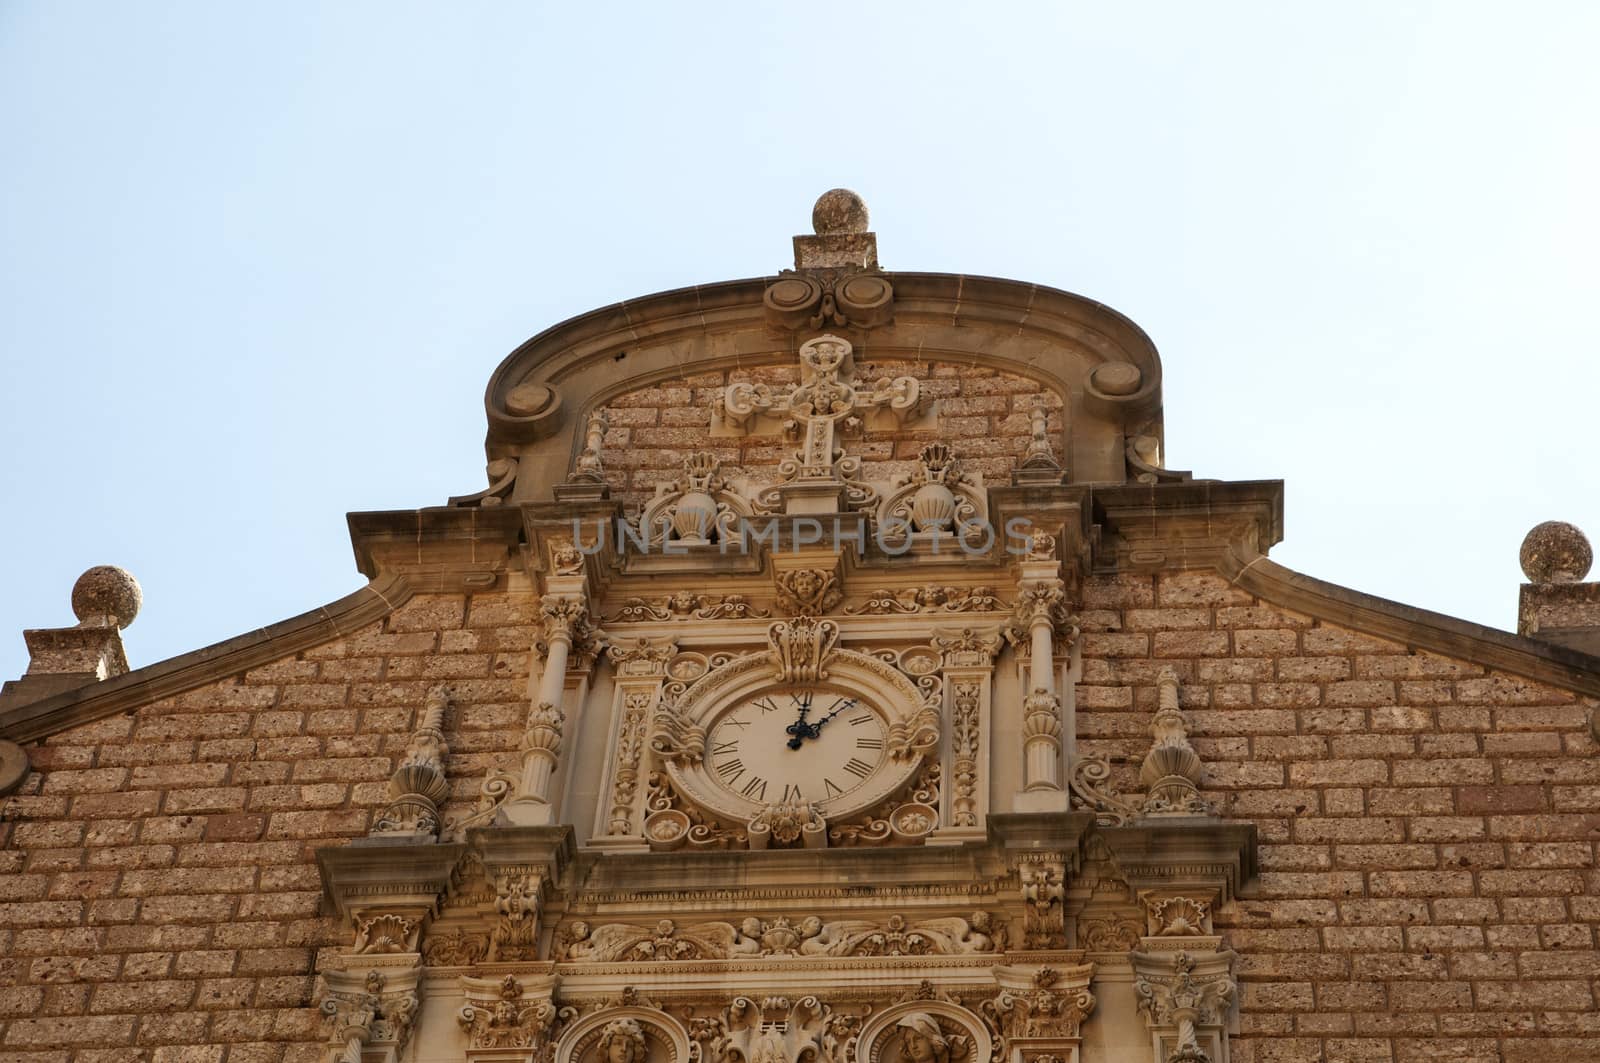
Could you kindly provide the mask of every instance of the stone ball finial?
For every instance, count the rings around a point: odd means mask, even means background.
[[[1550,521],[1535,526],[1522,541],[1519,557],[1522,569],[1529,581],[1536,584],[1564,584],[1581,582],[1593,563],[1593,551],[1587,538],[1579,528],[1566,522]]]
[[[842,188],[836,188],[826,192],[816,201],[812,216],[814,232],[818,235],[867,232],[869,225],[868,209],[863,199],[856,192]]]
[[[127,627],[137,615],[142,604],[142,593],[139,583],[130,573],[120,567],[104,565],[93,567],[84,572],[75,583],[71,595],[71,606],[81,624],[89,626],[114,626],[119,629]]]

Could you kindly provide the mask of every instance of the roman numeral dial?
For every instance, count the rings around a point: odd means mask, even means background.
[[[848,804],[850,794],[869,783],[886,764],[886,721],[878,709],[858,694],[820,686],[766,691],[740,701],[717,715],[708,733],[706,769],[710,779],[727,794],[741,798],[743,803],[807,802],[820,803],[825,815],[830,804]]]

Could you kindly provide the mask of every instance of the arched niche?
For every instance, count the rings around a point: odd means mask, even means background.
[[[992,1037],[981,1018],[959,1005],[938,1000],[914,1000],[893,1005],[871,1018],[861,1030],[856,1055],[857,1063],[989,1063],[993,1047]],[[913,1054],[918,1050],[909,1043],[908,1033],[927,1031],[924,1020],[931,1020],[947,1044],[942,1048],[933,1044],[931,1058],[919,1059]]]
[[[606,1009],[581,1018],[565,1031],[555,1047],[555,1063],[688,1063],[690,1043],[687,1032],[677,1020],[657,1009],[634,1005]],[[635,1051],[631,1058],[624,1060],[609,1054],[608,1033],[614,1025],[626,1021],[636,1022],[642,1034],[645,1048],[642,1060]]]

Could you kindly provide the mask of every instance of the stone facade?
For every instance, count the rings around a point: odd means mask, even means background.
[[[489,489],[420,511],[352,515],[358,561],[373,583],[340,603],[173,661],[127,671],[116,632],[137,612],[137,586],[113,572],[82,583],[77,627],[28,633],[36,667],[0,695],[0,788],[0,1059],[12,1063],[437,1063],[492,1060],[560,1063],[1106,1063],[1600,1059],[1600,759],[1595,752],[1600,676],[1581,609],[1558,614],[1564,643],[1488,630],[1318,582],[1267,560],[1281,523],[1281,484],[1200,482],[1162,467],[1158,361],[1134,326],[1095,303],[1010,282],[880,272],[863,207],[830,192],[792,273],[665,296],[568,322],[515,351],[490,384]],[[824,518],[865,521],[863,538],[776,547],[760,533]],[[1524,603],[1594,597],[1572,566],[1530,565]],[[816,693],[774,747],[726,752],[777,698],[787,720]],[[950,548],[967,521],[1026,526],[1017,550]],[[857,745],[828,762],[825,744],[860,711]]]

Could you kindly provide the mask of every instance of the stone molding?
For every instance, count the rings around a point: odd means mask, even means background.
[[[148,665],[87,687],[70,690],[33,703],[0,708],[0,735],[18,742],[36,741],[72,727],[175,696],[344,636],[382,618],[406,603],[417,590],[405,576],[390,573],[331,603],[283,621],[189,653]]]

